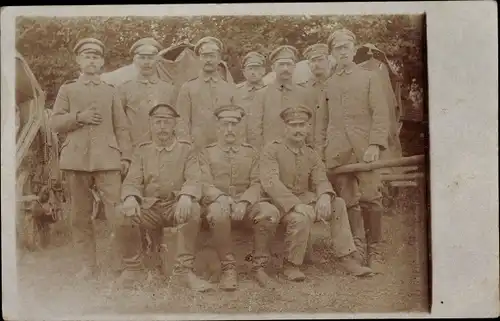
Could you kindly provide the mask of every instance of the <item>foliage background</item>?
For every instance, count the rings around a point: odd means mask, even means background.
[[[59,88],[66,80],[74,78],[77,74],[78,70],[71,50],[78,40],[85,37],[95,37],[101,39],[107,46],[105,72],[111,71],[131,63],[129,48],[138,38],[154,36],[164,47],[187,40],[193,43],[207,35],[215,36],[222,40],[225,46],[223,58],[228,64],[236,84],[244,79],[240,69],[241,59],[248,51],[257,50],[265,54],[282,44],[293,44],[301,52],[309,45],[319,42],[325,42],[331,32],[344,26],[355,33],[359,44],[373,43],[387,54],[388,58],[398,66],[401,74],[404,78],[403,96],[407,97],[412,86],[421,92],[425,84],[425,32],[423,15],[310,16],[206,16],[184,17],[82,17],[74,18],[42,17],[19,17],[17,23],[17,49],[25,58],[47,94],[47,107],[51,108]]]

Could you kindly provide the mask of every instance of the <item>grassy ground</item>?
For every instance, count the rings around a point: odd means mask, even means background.
[[[197,312],[214,313],[310,312],[326,313],[339,312],[398,312],[423,311],[428,309],[426,267],[422,264],[425,253],[420,251],[423,234],[419,219],[422,215],[415,215],[414,202],[403,201],[396,205],[393,213],[384,216],[385,254],[387,262],[384,274],[365,279],[358,279],[344,274],[337,269],[326,244],[327,229],[319,223],[313,228],[316,239],[315,250],[329,259],[329,263],[306,267],[304,271],[308,278],[302,283],[289,283],[278,277],[283,286],[276,290],[263,290],[251,280],[248,274],[250,263],[244,261],[245,255],[250,252],[251,243],[238,232],[235,238],[240,285],[236,292],[226,293],[219,291],[203,294],[194,293],[169,283],[156,282],[140,289],[112,293],[106,297],[104,293],[109,277],[103,276],[99,282],[83,282],[74,277],[80,266],[79,254],[69,245],[57,240],[44,251],[23,254],[18,257],[19,293],[23,311],[30,317],[71,315],[114,313],[193,313]],[[280,266],[280,258],[275,256],[273,266]],[[414,195],[402,195],[403,200],[414,199]]]

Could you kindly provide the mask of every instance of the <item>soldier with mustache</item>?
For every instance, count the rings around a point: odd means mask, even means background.
[[[181,86],[177,99],[176,108],[180,115],[180,120],[177,127],[176,132],[181,138],[192,142],[195,149],[199,151],[207,145],[216,141],[216,127],[212,121],[213,113],[215,109],[223,105],[228,105],[234,102],[235,90],[235,86],[223,80],[218,71],[218,66],[221,61],[221,55],[223,48],[223,44],[219,39],[212,37],[204,37],[198,41],[194,48],[195,52],[203,63],[203,67],[198,76],[188,81]]]
[[[308,90],[303,84],[298,84],[294,83],[292,77],[298,57],[298,51],[294,46],[285,45],[277,48],[270,54],[269,58],[272,65],[272,69],[276,74],[276,78],[274,82],[268,85],[264,93],[258,97],[249,109],[248,124],[248,133],[247,142],[259,150],[266,144],[281,137],[284,133],[285,127],[279,116],[282,111],[299,103],[310,107],[312,103]],[[313,140],[312,133],[308,133],[307,142],[312,144]],[[310,122],[314,128],[313,117]]]

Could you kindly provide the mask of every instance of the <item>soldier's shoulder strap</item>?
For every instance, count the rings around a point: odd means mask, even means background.
[[[182,139],[178,139],[178,142],[182,144],[185,144],[190,146],[192,145],[190,141]]]
[[[217,146],[217,142],[212,142],[214,143],[211,143],[205,146],[206,149],[211,148]]]
[[[195,75],[197,76],[194,76],[188,79],[186,82],[191,82],[199,78],[199,75]]]
[[[298,86],[306,88],[308,84],[309,81],[304,81],[296,83]]]
[[[242,147],[243,146],[247,148],[249,148],[255,151],[257,151],[257,149],[255,147],[248,143],[242,143]]]
[[[144,141],[146,142],[142,142],[136,147],[140,148],[146,146],[148,146],[152,144],[152,141]]]
[[[115,85],[112,84],[105,81],[102,81],[102,83],[114,88],[115,88]]]
[[[72,80],[68,80],[63,83],[63,85],[72,84],[72,83],[76,83],[77,79],[70,79]]]
[[[243,83],[240,83],[234,86],[238,89],[241,88],[245,85],[245,82],[241,82]]]

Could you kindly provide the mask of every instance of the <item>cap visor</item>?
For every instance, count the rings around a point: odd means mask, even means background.
[[[351,43],[353,43],[353,41],[347,40],[342,40],[344,41],[339,41],[334,44],[333,46],[334,48],[345,45]]]
[[[301,120],[293,120],[286,122],[289,124],[298,124],[307,123],[307,121]]]

